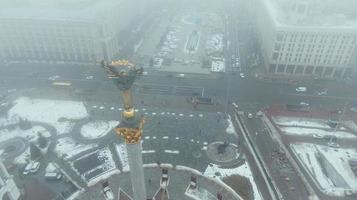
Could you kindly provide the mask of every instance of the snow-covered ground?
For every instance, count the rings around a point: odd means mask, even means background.
[[[0,118],[0,127],[4,126],[13,125],[19,123],[20,118],[17,116],[10,116],[12,117],[4,118],[5,117]]]
[[[229,115],[227,120],[228,124],[228,127],[226,129],[226,133],[231,134],[235,134],[236,136],[235,128],[234,130],[233,124],[231,120],[231,118]]]
[[[87,110],[82,102],[72,101],[53,100],[45,99],[33,99],[22,97],[14,101],[14,105],[8,112],[8,120],[12,119],[15,117],[20,117],[26,119],[30,121],[47,123],[55,127],[59,135],[60,134],[65,133],[69,133],[72,129],[74,125],[73,119],[74,120],[82,119],[88,116]]]
[[[253,190],[254,194],[254,200],[259,200],[263,199],[261,196],[256,184],[250,168],[248,163],[247,162],[242,165],[236,168],[227,169],[219,168],[219,166],[214,164],[210,164],[206,169],[203,175],[210,177],[216,178],[220,180],[220,179],[225,177],[227,176],[234,175],[234,174],[243,176],[249,179],[252,185]],[[216,176],[216,172],[218,172],[222,175],[219,177]]]
[[[17,127],[16,129],[10,130],[6,129],[0,130],[0,142],[3,142],[9,139],[16,137],[22,137],[26,139],[27,141],[32,142],[36,142],[38,138],[38,134],[39,132],[45,137],[50,137],[50,132],[49,134],[48,130],[43,127],[39,126],[33,126],[33,127],[27,130],[23,130]],[[17,164],[25,164],[30,157],[30,156],[29,146],[22,154],[15,158],[14,159],[14,163]]]
[[[2,142],[15,137],[22,137],[29,141],[30,142],[36,141],[38,138],[38,133],[40,133],[45,137],[50,137],[50,132],[49,134],[48,130],[43,127],[39,126],[33,126],[33,127],[27,130],[23,130],[18,127],[16,129],[10,130],[6,129],[0,130],[0,142]]]
[[[64,137],[57,140],[57,144],[55,150],[55,151],[59,157],[63,157],[65,159],[69,159],[75,155],[76,155],[87,150],[97,147],[97,144],[87,144],[89,145],[80,144],[74,141],[72,138],[68,137]]]
[[[331,131],[323,129],[313,128],[294,127],[279,127],[282,132],[282,133],[290,135],[304,135],[308,136],[309,135],[311,136],[315,134],[322,136],[328,136],[332,135],[337,137],[338,138],[357,138],[357,136],[351,133],[344,131],[335,131],[331,130]]]
[[[190,197],[195,200],[216,200],[217,198],[212,194],[208,191],[203,188],[198,187],[197,189],[192,189],[188,188],[185,192],[185,196],[186,195]]]
[[[118,153],[121,163],[122,167],[122,171],[125,172],[131,171],[130,170],[128,160],[128,155],[126,147],[124,143],[123,143],[116,145],[116,149]]]
[[[315,181],[322,191],[330,195],[340,196],[344,196],[344,190],[357,190],[357,179],[349,165],[349,159],[357,159],[357,153],[355,149],[340,149],[333,148],[326,146],[307,143],[302,143],[300,144],[291,144],[290,146],[300,161],[303,165],[305,169]]]
[[[100,138],[106,135],[114,128],[118,125],[119,122],[117,121],[93,121],[95,122],[90,122],[82,126],[81,130],[80,132],[83,137],[90,139],[95,139]]]
[[[28,147],[23,153],[15,158],[14,159],[14,164],[24,164],[28,163],[28,162],[30,159],[30,150]]]
[[[330,127],[326,122],[326,120],[318,119],[303,118],[289,117],[275,116],[277,117],[273,117],[273,120],[275,124],[283,126],[302,126],[314,128],[330,128]]]

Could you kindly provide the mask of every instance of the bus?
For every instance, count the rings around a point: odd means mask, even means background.
[[[60,82],[56,81],[51,84],[54,86],[61,86],[68,87],[72,85],[71,82],[67,81],[62,81]]]

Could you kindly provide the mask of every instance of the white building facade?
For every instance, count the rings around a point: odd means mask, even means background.
[[[286,10],[278,10],[275,3],[288,2],[285,0],[257,0],[259,3],[258,18],[257,23],[259,30],[263,53],[267,69],[269,73],[278,75],[303,76],[307,76],[327,78],[341,78],[346,77],[356,69],[357,43],[357,22],[345,24],[346,22],[344,18],[340,16],[341,20],[341,24],[328,24],[323,20],[331,20],[327,17],[321,16],[315,21],[310,15],[314,16],[319,15],[309,9],[316,0],[308,0],[292,1],[286,6]]]
[[[57,1],[50,1],[43,5],[28,5],[30,8],[0,8],[0,61],[30,61],[55,62],[73,62],[80,63],[93,62],[104,59],[111,60],[118,56],[120,48],[119,33],[130,21],[130,17],[134,16],[135,10],[129,13],[131,3],[125,3],[111,0],[105,1],[85,2],[91,0],[82,0],[83,6],[76,4],[77,7],[67,9],[65,6],[59,7]],[[94,4],[90,7],[88,4]]]

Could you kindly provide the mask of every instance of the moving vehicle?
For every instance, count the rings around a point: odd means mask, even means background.
[[[296,90],[298,92],[306,92],[307,88],[305,87],[297,87]]]
[[[323,139],[324,138],[323,135],[319,134],[313,134],[313,138],[319,139]]]
[[[303,106],[309,106],[309,104],[305,102],[300,102],[300,105]]]
[[[328,146],[331,147],[335,148],[339,148],[339,144],[338,144],[334,142],[328,142]]]
[[[185,77],[185,74],[178,74],[175,76],[181,78]]]
[[[56,81],[51,84],[54,86],[71,86],[72,85],[71,82],[66,81],[60,82]]]
[[[317,95],[321,96],[322,95],[326,95],[328,91],[329,90],[325,88],[325,89],[322,90],[317,92]]]

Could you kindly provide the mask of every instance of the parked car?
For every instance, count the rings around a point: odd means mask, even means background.
[[[307,88],[305,87],[297,87],[296,90],[298,92],[306,92],[307,90]]]
[[[108,183],[106,182],[102,184],[104,196],[105,198],[105,200],[114,200],[114,194],[111,188],[110,188]]]
[[[240,73],[240,77],[242,78],[246,78],[245,77],[244,73]]]
[[[32,163],[28,163],[25,168],[23,172],[23,175],[28,175],[30,172],[32,167]]]
[[[62,174],[58,172],[49,172],[45,174],[45,179],[50,180],[60,180],[62,178]]]
[[[40,163],[38,162],[33,162],[31,168],[30,172],[32,173],[36,173],[39,169],[40,167]]]

